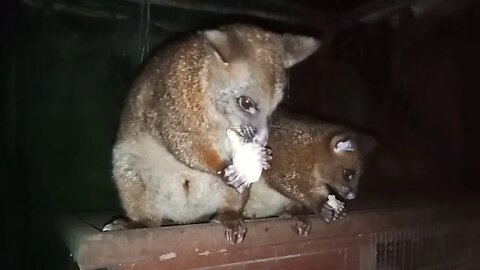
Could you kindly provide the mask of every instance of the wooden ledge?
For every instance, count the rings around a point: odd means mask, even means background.
[[[437,235],[459,234],[472,235],[480,239],[480,205],[459,199],[452,203],[445,203],[440,200],[411,200],[397,201],[388,207],[368,207],[369,203],[365,203],[356,210],[351,211],[345,219],[328,224],[312,216],[312,231],[308,237],[297,236],[292,229],[293,221],[289,219],[275,218],[252,220],[246,221],[248,230],[245,240],[240,244],[232,246],[227,243],[224,237],[224,228],[219,224],[204,223],[200,224],[168,226],[164,227],[102,233],[99,228],[112,217],[112,213],[82,214],[61,217],[59,224],[63,238],[81,269],[97,269],[103,267],[118,267],[122,269],[185,269],[199,268],[212,269],[259,269],[279,269],[290,263],[311,265],[314,261],[315,269],[320,265],[334,269],[355,265],[354,269],[369,269],[374,261],[376,251],[371,250],[372,243],[390,235],[392,241],[406,241],[414,238],[422,231]]]

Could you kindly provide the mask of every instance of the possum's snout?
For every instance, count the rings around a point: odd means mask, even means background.
[[[268,127],[263,127],[259,128],[254,139],[255,142],[262,146],[266,146],[268,142],[269,134],[269,132]]]
[[[355,199],[356,198],[356,194],[354,190],[350,187],[346,186],[341,186],[339,192],[341,196],[349,200]]]
[[[263,118],[253,120],[248,124],[253,127],[255,131],[255,133],[253,137],[253,141],[258,144],[264,147],[265,146],[267,145],[269,137],[269,126],[267,120]]]

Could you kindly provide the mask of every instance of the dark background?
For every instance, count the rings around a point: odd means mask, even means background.
[[[361,183],[361,196],[385,197],[413,192],[425,196],[441,190],[479,191],[480,187],[477,171],[479,131],[477,127],[479,106],[477,97],[480,53],[480,6],[473,1],[438,1],[432,6],[425,5],[422,13],[418,6],[391,14],[383,12],[386,8],[362,9],[368,1],[273,1],[199,1],[219,9],[207,11],[187,7],[143,6],[132,1],[13,1],[2,3],[0,56],[1,122],[1,198],[4,209],[1,261],[4,269],[74,269],[67,251],[56,234],[55,217],[62,212],[94,211],[120,208],[111,176],[111,151],[125,94],[141,62],[157,47],[178,34],[223,21],[254,21],[271,28],[313,34],[324,39],[325,46],[311,58],[288,72],[291,81],[282,106],[326,119],[341,121],[375,134],[380,144],[369,163],[369,168]],[[232,7],[240,11],[261,10],[263,19],[227,14]]]

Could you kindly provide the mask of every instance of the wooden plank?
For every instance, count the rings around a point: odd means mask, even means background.
[[[71,215],[62,215],[57,222],[57,227],[59,228],[59,232],[66,245],[70,251],[74,259],[79,265],[83,264],[84,258],[85,257],[83,253],[85,249],[88,249],[89,244],[89,240],[93,236],[102,234],[99,230],[75,216]]]
[[[312,216],[312,233],[307,237],[299,237],[292,230],[293,221],[288,219],[275,218],[246,221],[248,230],[247,236],[243,243],[234,246],[228,245],[223,235],[224,231],[221,225],[208,223],[101,233],[98,227],[109,219],[112,215],[79,215],[82,218],[67,216],[61,222],[62,234],[75,259],[83,270],[120,265],[125,269],[151,269],[161,266],[167,269],[186,269],[194,267],[228,267],[219,269],[236,269],[236,264],[253,265],[266,262],[276,265],[272,258],[280,258],[287,264],[291,261],[296,261],[296,257],[305,257],[306,261],[315,260],[313,254],[328,252],[342,252],[344,261],[359,262],[359,252],[368,251],[370,234],[375,233],[435,224],[451,225],[446,233],[457,230],[466,233],[465,224],[480,224],[480,217],[470,215],[479,211],[479,204],[463,203],[458,200],[452,200],[450,196],[436,201],[456,201],[458,204],[432,203],[382,209],[353,211],[343,220],[328,224]],[[350,269],[360,269],[349,265]]]

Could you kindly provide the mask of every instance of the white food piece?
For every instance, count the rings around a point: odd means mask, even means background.
[[[341,212],[344,208],[344,203],[336,199],[335,195],[328,195],[328,197],[327,204],[331,206],[335,211],[336,212]]]
[[[245,142],[243,138],[239,134],[233,130],[227,128],[227,135],[230,141],[232,149],[233,154],[232,158],[232,162],[235,169],[241,178],[245,181],[247,185],[256,182],[260,179],[263,170],[262,157],[262,148],[259,144],[252,142]]]

